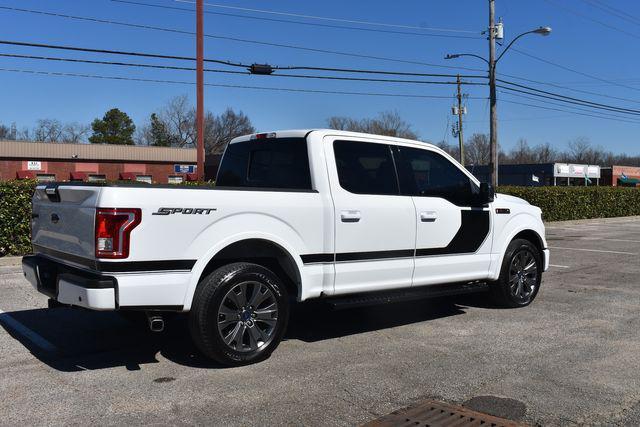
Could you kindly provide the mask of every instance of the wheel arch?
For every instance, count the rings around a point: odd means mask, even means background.
[[[281,244],[265,237],[248,237],[229,242],[217,250],[207,259],[201,261],[200,269],[194,269],[194,276],[191,280],[192,284],[189,288],[185,297],[184,310],[190,309],[197,284],[208,274],[220,267],[235,262],[246,262],[258,264],[274,272],[284,283],[290,296],[296,299],[300,299],[302,282],[301,271],[299,266],[291,252]]]
[[[499,255],[498,257],[493,259],[490,271],[490,279],[495,281],[498,277],[509,244],[516,238],[522,238],[530,241],[539,251],[544,265],[546,242],[544,238],[544,226],[541,221],[528,214],[520,213],[512,218],[502,229],[502,232],[497,234],[494,238],[494,247],[492,252],[494,256]]]

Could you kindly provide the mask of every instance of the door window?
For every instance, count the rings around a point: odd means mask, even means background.
[[[399,187],[392,154],[389,145],[352,141],[337,141],[333,144],[340,186],[351,193],[360,194],[389,195],[399,195]]]
[[[433,197],[439,197],[459,206],[472,206],[478,203],[479,187],[467,175],[450,161],[435,151],[399,146],[395,148],[399,155],[399,161],[400,179],[402,194],[414,196]]]

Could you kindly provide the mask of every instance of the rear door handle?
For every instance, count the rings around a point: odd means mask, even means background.
[[[437,218],[437,212],[433,211],[426,211],[420,213],[420,218],[421,222],[435,222]]]
[[[343,210],[345,211],[341,211],[341,221],[350,223],[359,222],[361,218],[361,214],[360,211],[354,210]]]

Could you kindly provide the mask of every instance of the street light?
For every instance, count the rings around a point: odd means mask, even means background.
[[[516,41],[522,37],[529,34],[536,34],[546,36],[551,34],[552,29],[547,26],[528,31],[518,35],[503,49],[499,56],[495,58],[495,27],[494,17],[493,0],[490,0],[490,26],[489,31],[490,51],[489,60],[479,55],[467,53],[453,54],[447,54],[444,59],[453,59],[465,56],[473,57],[484,61],[488,66],[490,94],[490,161],[491,183],[494,188],[498,185],[498,177],[497,162],[498,158],[497,141],[497,107],[496,84],[496,64]]]

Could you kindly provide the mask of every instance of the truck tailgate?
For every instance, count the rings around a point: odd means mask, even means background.
[[[82,186],[67,186],[55,184],[47,186],[38,186],[33,197],[32,240],[37,253],[43,248],[86,258],[94,258],[95,252],[95,236],[94,226],[97,201],[102,187]]]

